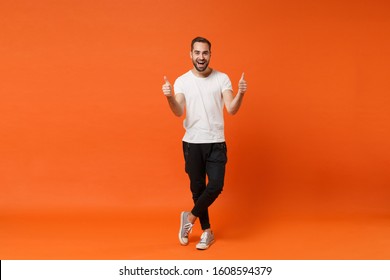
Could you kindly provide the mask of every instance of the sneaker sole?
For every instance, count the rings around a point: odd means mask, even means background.
[[[180,228],[178,236],[179,238],[180,244],[184,246],[188,245],[189,242],[188,241],[186,242],[183,241],[181,236],[181,232],[183,227],[183,216],[185,212],[183,212],[185,211],[181,212],[180,221]]]
[[[198,248],[200,247],[196,246],[196,249],[201,250],[206,250],[216,241],[214,240],[210,242],[208,246],[203,248]]]

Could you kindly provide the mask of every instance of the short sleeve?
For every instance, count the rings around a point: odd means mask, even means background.
[[[222,85],[222,92],[226,91],[227,90],[232,90],[232,86],[231,82],[229,78],[226,74],[223,74]]]
[[[183,84],[180,78],[176,79],[176,80],[174,84],[174,90],[175,94],[178,93],[183,93],[183,95],[185,91],[184,90]]]

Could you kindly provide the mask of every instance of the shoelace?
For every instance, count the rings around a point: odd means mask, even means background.
[[[203,234],[202,232],[200,243],[207,243],[208,233],[209,232],[204,232]]]
[[[183,226],[183,227],[185,231],[185,236],[187,236],[190,232],[191,234],[193,225],[192,223],[188,223]]]

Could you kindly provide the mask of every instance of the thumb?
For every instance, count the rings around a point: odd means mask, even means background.
[[[170,84],[167,77],[165,75],[164,78],[165,83]]]
[[[245,73],[243,72],[241,77],[240,80],[240,81],[245,79]]]

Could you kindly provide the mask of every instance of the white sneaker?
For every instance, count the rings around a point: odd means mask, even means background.
[[[181,218],[179,234],[179,240],[182,245],[188,245],[189,242],[188,239],[189,234],[192,230],[193,224],[188,221],[188,218],[189,212],[183,212],[185,211],[181,212]]]
[[[209,248],[211,244],[215,241],[214,239],[214,235],[213,233],[208,231],[204,231],[201,236],[200,242],[196,245],[196,248],[200,250],[205,250]]]

